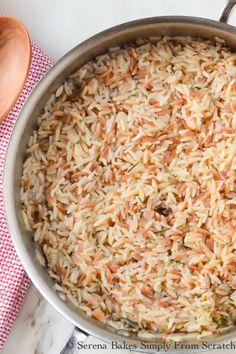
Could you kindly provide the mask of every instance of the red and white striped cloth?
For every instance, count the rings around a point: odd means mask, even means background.
[[[32,61],[28,79],[20,96],[16,104],[7,117],[0,126],[0,353],[13,324],[24,298],[27,288],[29,284],[29,280],[17,256],[8,231],[7,224],[4,213],[3,194],[3,179],[4,161],[10,136],[16,120],[22,107],[33,88],[49,69],[52,65],[52,61],[43,53],[41,49],[34,44],[32,44]]]

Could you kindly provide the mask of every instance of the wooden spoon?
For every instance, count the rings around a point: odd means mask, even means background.
[[[29,71],[31,60],[31,48],[29,36],[24,26],[17,20],[13,18],[4,16],[0,16],[0,124],[16,102],[24,86]]]

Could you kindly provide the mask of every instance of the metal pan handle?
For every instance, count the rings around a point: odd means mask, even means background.
[[[236,4],[236,0],[228,0],[222,13],[219,21],[222,22],[227,23],[230,16],[233,8]]]
[[[74,354],[78,353],[78,342],[83,342],[88,338],[88,334],[77,327],[75,327],[70,337],[65,345],[60,352],[60,354]]]

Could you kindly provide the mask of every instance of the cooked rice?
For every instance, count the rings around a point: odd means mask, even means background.
[[[46,266],[50,275],[55,281],[56,290],[89,315],[119,328],[127,328],[149,335],[160,333],[165,338],[187,333],[204,336],[221,331],[233,324],[236,316],[236,130],[236,57],[222,41],[213,42],[189,38],[178,37],[141,40],[132,45],[114,49],[79,68],[52,96],[39,119],[39,127],[30,138],[23,170],[21,195],[23,216],[26,228],[33,231],[39,261]]]

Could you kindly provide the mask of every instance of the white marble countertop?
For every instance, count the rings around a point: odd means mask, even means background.
[[[203,17],[217,20],[227,0],[66,0],[0,0],[0,12],[19,18],[27,27],[31,37],[53,60],[57,60],[66,52],[80,42],[98,32],[115,25],[132,20],[146,17],[170,15],[185,15]],[[236,11],[234,11],[230,22],[236,24]]]
[[[188,15],[218,19],[226,0],[125,0],[49,0],[0,0],[0,12],[9,15],[19,18],[27,27],[31,37],[54,61],[58,60],[64,53],[83,40],[104,29],[123,22],[144,17],[163,15]],[[42,297],[35,288],[31,285],[26,296],[25,301],[1,354],[14,354],[18,353],[31,354],[57,354],[72,332],[73,325],[56,312]],[[236,25],[236,9],[230,19],[230,23]],[[99,354],[99,350],[84,349],[79,352],[83,354],[93,351]],[[125,350],[112,350],[112,354],[118,353],[123,354],[130,353]],[[87,343],[99,343],[96,339],[89,337]],[[111,349],[100,351],[104,354],[111,353]],[[227,354],[234,354],[235,350],[227,350]],[[223,353],[218,350],[207,353]]]

